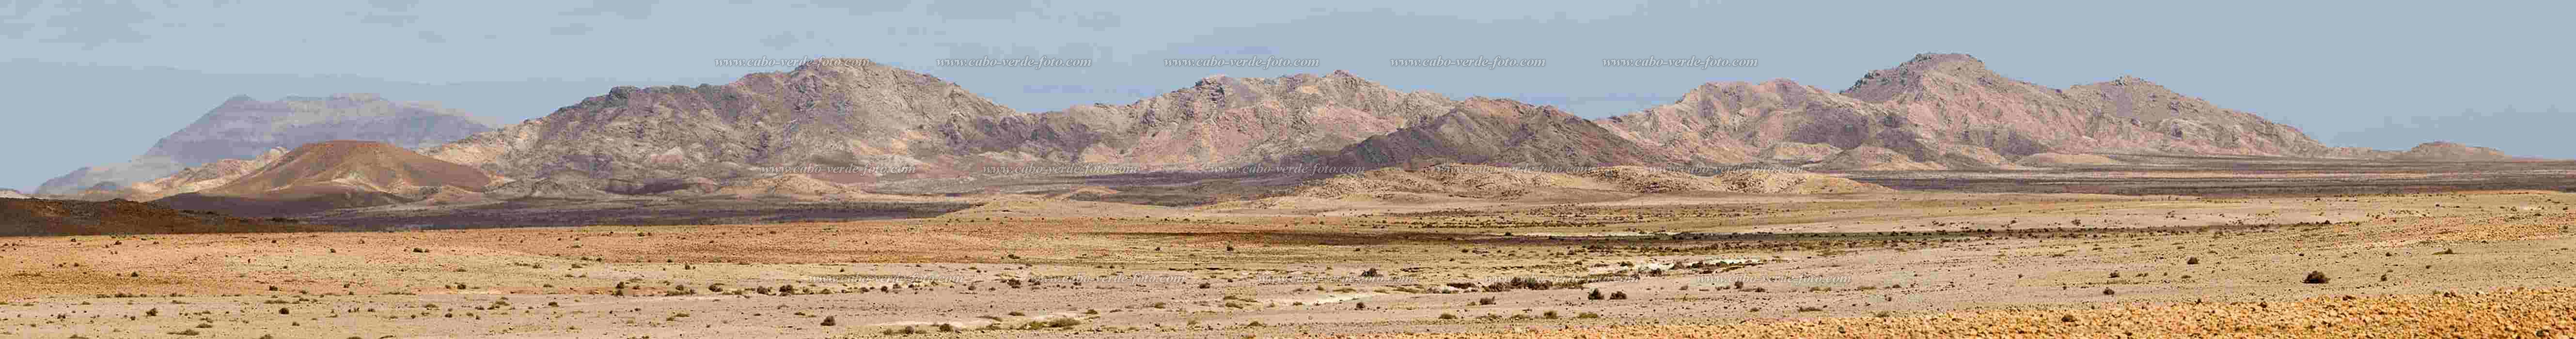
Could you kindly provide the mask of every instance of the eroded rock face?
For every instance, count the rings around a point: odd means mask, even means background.
[[[2518,158],[2492,148],[2472,146],[2444,141],[2438,141],[2421,144],[2396,156],[2396,159],[2418,161],[2495,161],[2514,160]]]
[[[235,96],[200,117],[196,122],[166,137],[131,162],[87,167],[48,181],[37,190],[42,194],[73,194],[104,182],[117,187],[158,179],[186,169],[229,159],[253,159],[271,150],[331,140],[360,140],[384,142],[399,147],[417,149],[441,144],[493,129],[492,123],[457,110],[445,108],[430,102],[402,102],[387,100],[375,94],[338,94],[326,97],[289,97],[274,101],[260,101],[247,96]]]

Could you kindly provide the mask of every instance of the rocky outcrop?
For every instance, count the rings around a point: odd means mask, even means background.
[[[2499,161],[2516,160],[2517,158],[2492,148],[2472,146],[2444,141],[2438,141],[2420,144],[2396,156],[2396,159],[2414,161]]]
[[[198,120],[164,138],[140,156],[128,162],[87,167],[48,181],[37,190],[42,194],[73,194],[105,182],[114,187],[153,180],[190,168],[229,159],[252,159],[271,150],[330,140],[361,140],[385,142],[404,148],[421,148],[441,144],[492,129],[491,122],[428,102],[401,102],[386,100],[375,94],[339,94],[326,97],[288,97],[272,102],[237,95],[201,116]]]

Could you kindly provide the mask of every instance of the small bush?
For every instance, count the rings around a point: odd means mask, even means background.
[[[828,316],[819,324],[822,326],[837,326],[836,316]]]
[[[2188,265],[2196,265],[2200,264],[2201,260],[2196,257],[2187,258],[2186,263]]]
[[[1493,305],[1497,303],[1497,299],[1493,297],[1484,297],[1477,300],[1476,305]]]
[[[1609,299],[1614,300],[1623,300],[1628,299],[1628,295],[1623,291],[1619,292],[1613,292],[1609,297]]]
[[[2305,276],[2302,282],[2309,284],[2324,284],[2330,282],[2331,278],[2320,271],[2312,271]]]
[[[1593,289],[1588,293],[1587,299],[1592,300],[1601,300],[1605,299],[1605,296],[1600,289]]]
[[[1456,314],[1444,313],[1438,316],[1439,319],[1448,320],[1452,320],[1460,318]]]

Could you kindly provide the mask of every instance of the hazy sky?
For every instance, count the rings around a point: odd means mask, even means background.
[[[813,2],[715,1],[48,1],[0,0],[0,100],[5,100],[10,166],[0,166],[0,187],[26,189],[78,167],[127,160],[234,94],[262,98],[370,91],[395,100],[434,101],[509,123],[537,117],[619,85],[726,83],[742,74],[790,68],[718,66],[715,59],[861,57],[935,75],[1018,110],[1035,112],[1093,103],[1121,104],[1184,86],[1212,74],[1261,77],[1345,70],[1396,88],[1430,90],[1454,96],[1485,95],[1559,105],[1587,118],[1615,115],[1671,100],[1702,82],[1783,79],[1839,91],[1870,70],[1890,67],[1922,52],[1969,52],[2007,76],[2058,88],[2133,75],[2230,107],[2296,126],[2331,144],[2399,149],[2427,140],[2455,140],[2524,155],[2576,157],[2565,135],[2535,125],[2567,126],[2569,114],[2533,113],[2558,104],[2573,112],[2568,17],[2576,2],[2080,1],[1586,1],[1580,2],[1410,1],[817,1]],[[1601,58],[1706,57],[1759,60],[1755,67],[1601,68]],[[939,67],[938,58],[1043,57],[1092,60],[1090,67]],[[1480,58],[1546,59],[1547,67],[1390,67],[1389,58]],[[1171,67],[1163,59],[1208,57],[1314,59],[1318,67]]]

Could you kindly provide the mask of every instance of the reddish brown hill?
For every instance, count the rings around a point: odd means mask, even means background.
[[[2492,148],[2480,147],[2442,141],[2421,144],[2397,156],[2398,159],[2420,161],[2499,161],[2513,160],[2517,158]]]
[[[438,160],[385,143],[368,141],[327,141],[298,147],[264,167],[221,186],[193,193],[175,195],[155,202],[178,208],[227,211],[248,215],[284,215],[328,209],[391,204],[417,200],[435,188],[451,186],[474,191],[486,190],[495,184],[496,178],[474,168]]]
[[[114,200],[98,202],[83,201],[0,198],[0,236],[89,235],[116,234],[207,233],[322,231],[331,230],[329,226],[302,224],[284,220],[275,221],[227,216],[211,212],[176,210],[155,205],[124,200]]]

